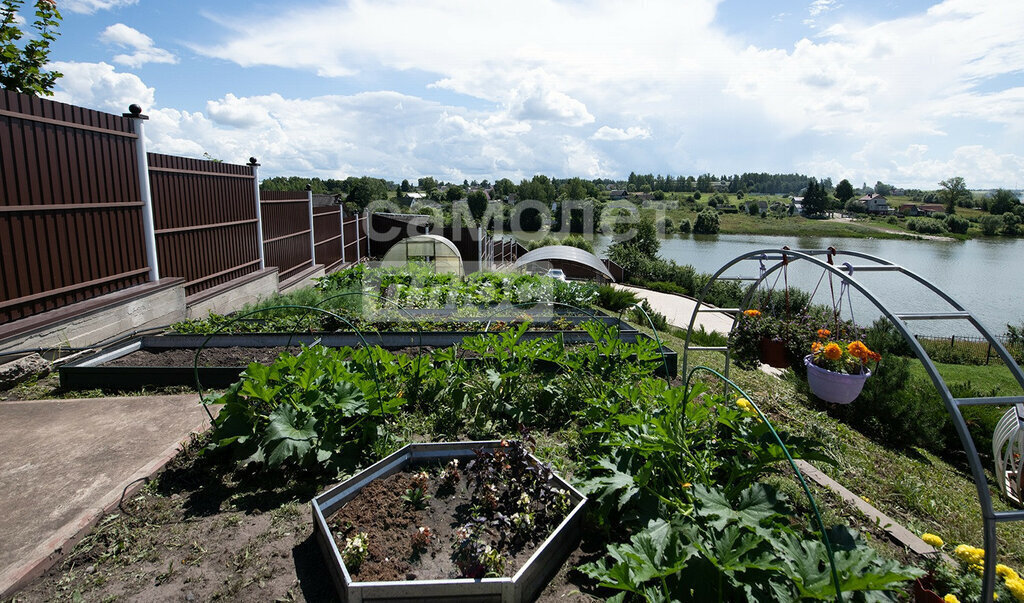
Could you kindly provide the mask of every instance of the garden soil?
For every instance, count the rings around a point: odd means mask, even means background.
[[[119,511],[104,518],[63,561],[15,595],[15,601],[99,601],[110,600],[153,601],[337,601],[337,595],[313,531],[309,499],[333,484],[310,476],[294,476],[290,481],[230,470],[230,466],[195,455],[201,447],[196,443],[172,461],[166,471],[134,497],[123,502]],[[573,568],[603,556],[603,545],[585,543],[571,555],[537,600],[566,602],[603,600],[609,593],[595,593],[590,581]]]
[[[472,519],[469,507],[471,497],[463,480],[452,492],[446,494],[435,487],[428,486],[429,496],[423,509],[416,509],[405,503],[400,495],[414,486],[410,472],[402,472],[371,482],[328,520],[339,550],[344,550],[346,539],[360,533],[367,533],[369,543],[366,559],[351,576],[358,581],[379,581],[462,578],[457,567],[451,559],[452,545],[456,540],[455,531]],[[508,551],[504,575],[511,578],[529,558],[547,535],[543,535]],[[422,553],[414,551],[411,539],[421,526],[429,528],[432,534],[430,544]],[[499,534],[489,533],[484,543],[496,546]]]

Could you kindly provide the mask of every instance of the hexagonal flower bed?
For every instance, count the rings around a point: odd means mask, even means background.
[[[344,601],[460,599],[516,602],[534,599],[578,542],[585,497],[537,459],[523,442],[491,441],[409,445],[316,497],[311,503],[317,537],[341,597]]]

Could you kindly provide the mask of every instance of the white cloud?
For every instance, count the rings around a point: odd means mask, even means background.
[[[839,8],[841,5],[837,4],[835,0],[813,0],[809,6],[808,11],[811,17],[816,17],[822,14]]]
[[[91,14],[99,10],[109,10],[126,6],[130,6],[138,3],[138,0],[60,0],[60,9],[65,9],[76,13]]]
[[[750,44],[747,37],[716,22],[717,1],[647,0],[643,6],[607,0],[586,3],[558,0],[500,0],[484,3],[467,0],[325,0],[314,5],[243,9],[222,19],[223,37],[194,50],[244,67],[268,65],[339,80],[339,87],[367,92],[306,97],[301,94],[246,96],[220,89],[196,100],[193,112],[165,108],[155,113],[148,129],[160,150],[201,155],[201,150],[237,162],[257,154],[268,172],[330,176],[375,173],[388,177],[458,174],[468,178],[527,177],[534,173],[623,175],[633,170],[680,174],[807,170],[814,175],[934,187],[934,172],[947,169],[979,185],[1012,185],[1016,176],[997,172],[1014,168],[1024,124],[1024,90],[1013,86],[1024,62],[1024,40],[1004,24],[1024,20],[1024,4],[1016,0],[946,0],[926,11],[887,21],[864,22],[829,12],[830,25],[815,37],[775,47]],[[90,75],[107,79],[87,88],[96,99],[124,96],[102,86],[146,87],[107,66]],[[136,49],[153,42],[126,26],[110,34],[111,41]],[[838,2],[809,4],[819,18]],[[608,144],[624,140],[644,140],[643,144]]]
[[[629,127],[626,129],[614,128],[607,126],[602,126],[590,137],[595,140],[610,141],[622,141],[638,139],[649,139],[651,135],[650,129],[634,126]]]
[[[114,62],[131,67],[140,67],[147,63],[168,63],[173,64],[178,62],[177,57],[167,50],[155,47],[152,38],[122,23],[117,23],[106,28],[100,36],[100,40],[108,44],[132,50],[131,54],[119,54],[112,58]]]
[[[114,66],[104,63],[54,62],[46,67],[63,73],[63,77],[57,80],[57,87],[54,92],[54,100],[71,103],[118,114],[125,113],[131,104],[138,104],[145,110],[155,105],[155,89],[145,85],[140,78],[133,74],[116,72]]]

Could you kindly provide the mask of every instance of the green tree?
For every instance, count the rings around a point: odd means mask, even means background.
[[[367,177],[362,177],[353,179],[346,201],[357,206],[361,209],[365,209],[373,201],[387,198],[388,192],[384,181],[379,179]]]
[[[407,179],[403,179],[400,186],[400,191],[404,193],[407,193],[411,191],[411,186],[408,180]]]
[[[479,224],[482,220],[488,207],[488,199],[486,194],[481,191],[474,191],[469,194],[467,198],[467,202],[469,210],[474,220]]]
[[[465,196],[463,188],[458,186],[453,185],[448,188],[445,194],[446,198],[449,202],[454,202],[460,200]]]
[[[940,197],[945,206],[945,214],[954,214],[959,199],[970,196],[963,178],[958,176],[940,182],[939,185],[943,188],[939,192]]]
[[[1020,225],[1022,221],[1020,217],[1012,213],[1008,212],[1002,215],[1003,228],[1002,229],[1001,234],[1008,236],[1017,236],[1020,232]]]
[[[979,217],[979,224],[984,235],[989,236],[995,235],[1003,224],[1002,220],[999,216],[987,215]]]
[[[951,232],[961,234],[966,233],[971,223],[966,219],[960,216],[954,215],[947,215],[944,221],[946,228]]]
[[[509,178],[503,178],[496,181],[494,185],[495,194],[501,199],[517,192],[517,187]]]
[[[0,78],[0,87],[18,92],[35,96],[51,96],[53,87],[56,81],[62,74],[55,71],[48,72],[43,69],[47,63],[51,44],[59,34],[56,30],[62,19],[55,0],[35,0],[35,21],[31,24],[36,33],[28,42],[22,43],[23,33],[17,26],[16,17],[25,0],[3,0],[0,4]]]
[[[846,203],[855,196],[852,185],[847,179],[843,179],[836,187],[834,194],[835,197],[839,202],[845,206]]]
[[[1001,215],[1012,210],[1015,206],[1019,205],[1018,199],[1011,191],[1004,189],[997,189],[988,202],[988,211],[994,215]]]
[[[697,214],[693,227],[694,234],[718,234],[720,227],[720,223],[719,216],[717,211],[709,208],[704,210]]]
[[[432,177],[422,177],[418,179],[418,188],[425,192],[429,194],[438,187],[436,180]]]
[[[580,200],[585,198],[591,196],[588,189],[594,186],[587,187],[588,183],[577,177],[567,179],[561,186],[559,195],[571,200]]]
[[[811,178],[808,183],[804,196],[803,206],[805,214],[809,216],[823,215],[828,208],[828,201],[825,190],[819,186],[815,178]]]

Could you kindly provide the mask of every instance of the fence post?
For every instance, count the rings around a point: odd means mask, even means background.
[[[149,177],[148,162],[148,157],[146,149],[143,124],[149,117],[141,113],[142,109],[138,104],[132,104],[129,108],[129,112],[122,115],[132,120],[133,130],[136,135],[136,147],[139,183],[142,205],[142,218],[145,250],[149,269],[148,280],[154,283],[160,279],[160,275],[156,243],[152,196]]]
[[[259,266],[260,270],[265,269],[264,240],[262,222],[260,193],[259,191],[258,168],[260,166],[255,157],[250,157],[249,165],[251,169],[253,178],[254,185],[256,216],[258,252]]]
[[[357,262],[361,259],[360,244],[359,221],[360,223],[360,213],[357,211],[355,215],[355,222],[356,230],[355,234],[356,242],[356,257],[355,261]]]
[[[308,207],[308,213],[310,229],[310,241],[311,263],[311,267],[316,266],[315,249],[316,244],[315,237],[315,229],[313,208],[312,185],[307,183],[306,188]]]
[[[337,196],[335,202],[339,207],[339,218],[341,226],[341,260],[343,265],[346,261],[345,252],[346,243],[345,242],[345,228],[344,205]]]

